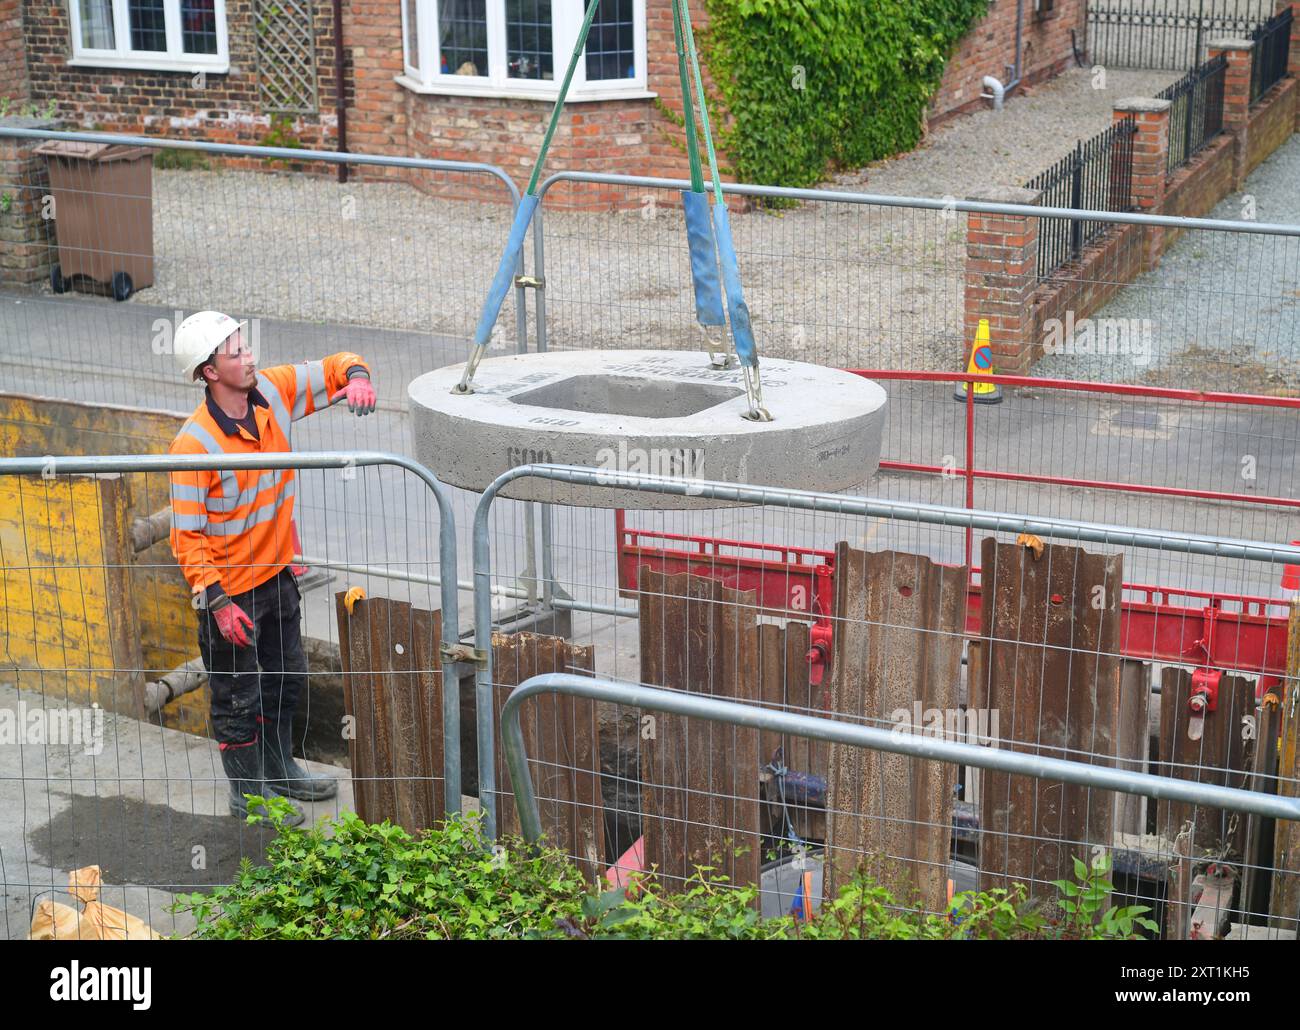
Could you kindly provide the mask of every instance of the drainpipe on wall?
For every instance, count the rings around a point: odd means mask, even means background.
[[[981,98],[991,98],[993,102],[993,110],[1002,110],[1005,88],[1000,80],[992,76],[983,76],[982,83],[985,89],[990,92],[981,93]]]
[[[342,0],[333,0],[332,10],[335,46],[336,110],[337,132],[337,149],[343,153],[347,150],[345,79],[345,65],[344,56]],[[338,167],[338,183],[346,183],[348,178],[348,166],[341,163]]]
[[[982,86],[988,91],[980,94],[981,98],[993,100],[993,110],[1001,110],[1005,95],[1020,84],[1022,75],[1022,48],[1024,0],[1017,0],[1015,44],[1014,51],[1014,64],[1005,66],[1005,71],[1010,73],[1010,81],[1005,84],[993,76],[983,76]]]

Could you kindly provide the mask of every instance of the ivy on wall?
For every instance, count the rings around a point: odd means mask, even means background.
[[[800,187],[815,185],[833,167],[854,167],[913,148],[920,139],[925,105],[938,87],[949,53],[987,8],[988,0],[703,0],[710,24],[698,39],[725,117],[719,138],[731,169],[740,181]]]

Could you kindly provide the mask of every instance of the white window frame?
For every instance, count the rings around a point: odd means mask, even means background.
[[[417,44],[421,67],[411,64],[408,0],[400,0],[402,23],[402,48],[404,73],[395,77],[398,83],[417,93],[547,100],[555,99],[585,15],[585,0],[552,0],[552,58],[555,80],[511,78],[508,74],[508,55],[506,45],[505,0],[486,0],[488,61],[487,75],[467,76],[440,72],[441,56],[437,30],[437,0],[417,0]],[[654,97],[647,89],[646,0],[633,0],[634,58],[637,75],[633,78],[587,82],[585,57],[578,62],[568,96],[569,102]]]
[[[217,54],[192,54],[184,52],[181,18],[181,0],[164,0],[167,51],[137,51],[130,48],[131,39],[128,0],[112,0],[114,38],[118,45],[115,49],[88,48],[81,45],[80,0],[67,0],[72,38],[72,58],[68,61],[69,65],[186,72],[224,73],[229,71],[229,57],[225,0],[214,0]]]

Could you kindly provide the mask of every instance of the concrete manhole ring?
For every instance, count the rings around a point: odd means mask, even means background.
[[[540,353],[487,358],[478,366],[472,395],[452,394],[465,366],[453,365],[419,376],[409,388],[417,458],[448,484],[480,493],[507,469],[530,463],[572,464],[607,470],[826,492],[848,490],[863,484],[878,468],[886,395],[879,384],[848,372],[796,361],[762,359],[763,400],[774,421],[758,423],[742,417],[748,409],[741,370],[713,368],[704,352],[613,350]],[[587,486],[527,477],[511,483],[501,494],[511,498],[582,506],[644,509],[722,507],[710,498],[657,494],[603,486]]]

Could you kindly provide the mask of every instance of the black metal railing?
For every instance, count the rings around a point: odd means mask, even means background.
[[[1087,4],[1088,54],[1091,64],[1106,67],[1182,70],[1191,68],[1205,59],[1207,43],[1222,37],[1248,38],[1253,30],[1273,15],[1274,0],[1100,0]]]
[[[1253,30],[1250,37],[1253,41],[1250,102],[1255,103],[1273,86],[1286,75],[1289,58],[1293,16],[1292,9],[1288,6]]]
[[[1080,140],[1073,151],[1054,165],[1027,182],[1025,187],[1041,191],[1037,203],[1042,206],[1120,212],[1132,210],[1132,169],[1133,137],[1138,130],[1130,115],[1088,140]],[[1107,223],[1070,218],[1043,218],[1039,227],[1037,272],[1039,279],[1045,278],[1068,261],[1079,257],[1083,249],[1106,230]]]
[[[1157,98],[1171,101],[1166,171],[1168,176],[1188,162],[1193,156],[1222,131],[1224,91],[1227,63],[1226,56],[1220,55],[1196,67],[1181,79],[1157,94]]]

